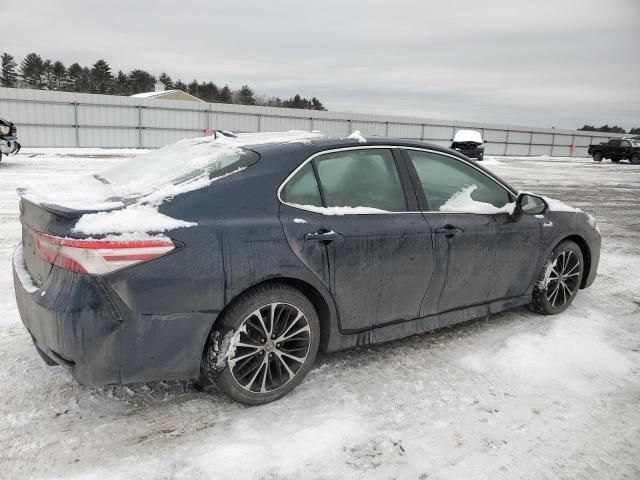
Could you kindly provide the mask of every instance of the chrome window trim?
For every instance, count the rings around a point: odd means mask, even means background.
[[[438,155],[449,157],[476,170],[477,171],[497,184],[513,196],[517,198],[518,194],[496,178],[488,174],[471,163],[457,157],[448,153],[426,148],[412,147],[407,147],[401,146],[400,149],[408,150],[421,151]],[[421,213],[438,214],[459,214],[490,215],[496,215],[496,213],[486,213],[464,212],[447,212],[426,210]]]
[[[282,199],[281,194],[283,189],[290,180],[308,163],[312,161],[316,158],[323,155],[337,152],[368,149],[384,149],[389,150],[398,149],[398,146],[390,145],[362,145],[358,146],[344,147],[326,150],[313,154],[304,161],[286,177],[284,181],[280,185],[277,191],[277,197],[280,203],[296,209],[326,216],[335,216],[335,214],[321,212],[316,209],[329,209],[334,207],[316,207],[313,209],[303,208],[303,206],[286,202]],[[340,214],[340,216],[353,215],[374,215],[421,214],[424,212],[418,211],[404,211],[398,212],[382,211],[380,212],[357,212]],[[400,171],[397,175],[400,176]]]

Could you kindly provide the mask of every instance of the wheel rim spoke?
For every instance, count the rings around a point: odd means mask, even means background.
[[[305,332],[310,332],[310,329],[308,325],[305,325],[305,326],[288,335],[284,335],[278,338],[277,341],[280,342],[285,342]]]
[[[580,276],[580,271],[581,263],[579,257],[571,250],[567,249],[559,254],[557,257],[550,275],[546,293],[547,301],[554,307],[562,306],[571,300],[577,288]]]
[[[284,386],[295,377],[307,359],[311,343],[311,329],[306,317],[300,309],[290,304],[277,302],[264,305],[249,314],[241,324],[234,337],[233,352],[228,361],[232,377],[240,387],[252,393],[265,394]]]

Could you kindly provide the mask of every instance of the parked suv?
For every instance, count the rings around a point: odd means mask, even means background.
[[[469,158],[477,159],[478,161],[482,161],[484,156],[484,143],[480,132],[473,130],[459,130],[455,134],[451,148],[460,152]]]
[[[611,159],[612,162],[616,163],[623,159],[628,159],[633,164],[640,164],[640,140],[635,138],[610,139],[607,143],[591,144],[588,149],[588,154],[592,156],[594,161],[600,162],[604,158]]]

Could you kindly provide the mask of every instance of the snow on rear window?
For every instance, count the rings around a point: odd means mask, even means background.
[[[206,178],[218,171],[238,163],[241,157],[248,153],[238,146],[212,137],[183,140],[150,153],[138,157],[102,173],[101,178],[114,187],[117,196],[126,197],[148,194],[167,185],[178,185],[188,183],[200,178]]]

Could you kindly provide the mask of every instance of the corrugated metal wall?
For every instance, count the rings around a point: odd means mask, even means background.
[[[296,130],[318,130],[330,135],[344,136],[358,129],[365,136],[386,136],[424,140],[443,146],[449,146],[456,131],[465,128],[481,130],[486,143],[486,153],[490,155],[535,156],[542,155],[565,156],[586,156],[588,144],[599,142],[617,135],[554,129],[546,129],[405,117],[302,110],[169,100],[162,100],[22,89],[0,88],[0,116],[12,119],[18,125],[20,142],[26,147],[92,147],[115,148],[156,148],[187,137],[199,136],[207,128],[246,132]]]

